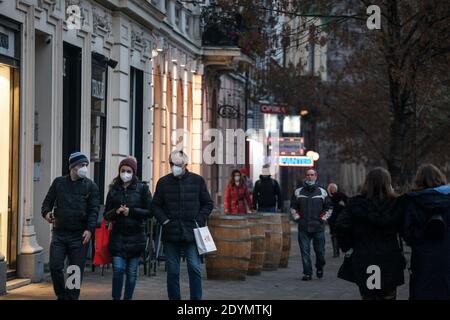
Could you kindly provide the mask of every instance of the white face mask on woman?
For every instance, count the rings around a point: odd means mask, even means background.
[[[133,176],[133,174],[131,173],[126,172],[122,172],[120,175],[121,178],[124,183],[127,183],[131,181]]]
[[[235,183],[238,184],[239,184],[239,183],[241,179],[241,177],[239,176],[235,176],[234,179]]]
[[[88,172],[88,168],[86,166],[79,168],[77,171],[77,175],[81,178],[85,178],[87,176]]]

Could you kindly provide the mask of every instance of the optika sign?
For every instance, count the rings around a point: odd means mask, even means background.
[[[277,114],[286,114],[287,112],[287,106],[285,105],[275,105],[265,104],[261,104],[260,106],[260,110],[262,113]]]

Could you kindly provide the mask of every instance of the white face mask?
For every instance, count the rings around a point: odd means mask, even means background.
[[[82,167],[78,169],[77,174],[80,178],[85,178],[87,176],[88,172],[88,168],[86,167]]]
[[[172,171],[173,175],[177,177],[178,176],[180,176],[183,172],[183,168],[179,166],[173,165],[172,167]]]
[[[133,174],[125,172],[122,172],[120,175],[121,178],[124,183],[127,183],[131,181],[133,176]]]
[[[238,176],[235,176],[234,179],[235,182],[238,183],[240,182],[240,178],[242,177]]]

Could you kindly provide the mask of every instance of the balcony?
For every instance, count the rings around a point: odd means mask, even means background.
[[[202,14],[202,40],[203,58],[205,66],[207,66],[224,71],[229,70],[234,70],[239,62],[253,64],[252,59],[245,54],[239,46],[239,36],[243,29],[243,25],[242,20],[239,15],[232,17],[226,15],[219,11],[214,5],[203,9]]]

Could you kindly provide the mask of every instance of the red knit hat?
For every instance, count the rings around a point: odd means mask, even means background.
[[[240,173],[243,175],[248,176],[248,171],[246,167],[243,167],[240,169]]]
[[[122,166],[128,166],[132,168],[135,175],[137,174],[137,162],[136,158],[132,157],[133,156],[128,156],[128,157],[122,160],[119,165],[119,172]]]

